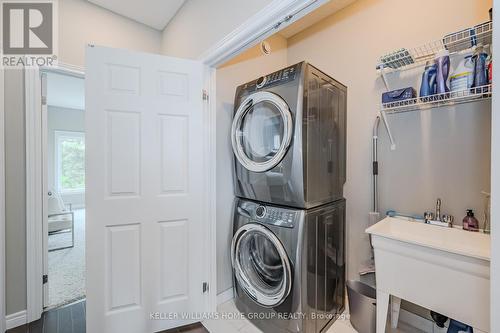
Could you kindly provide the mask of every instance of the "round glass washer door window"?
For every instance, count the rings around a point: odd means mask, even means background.
[[[284,100],[276,94],[268,92],[256,92],[245,99],[236,112],[231,128],[233,151],[237,159],[246,169],[256,172],[262,172],[270,170],[280,162],[286,153],[291,141],[293,129],[292,118],[291,113],[288,106]]]
[[[259,224],[249,223],[240,228],[234,236],[232,242],[231,257],[234,273],[239,286],[244,290],[247,295],[259,304],[265,307],[274,307],[280,305],[290,293],[292,282],[291,267],[289,259],[283,246],[277,237],[267,228]]]

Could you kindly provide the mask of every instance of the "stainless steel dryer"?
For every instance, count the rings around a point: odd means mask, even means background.
[[[237,88],[235,100],[235,112],[231,132],[235,171],[234,175],[235,193],[237,197],[300,208],[310,208],[342,198],[345,178],[346,134],[346,87],[311,65],[303,62],[278,71],[242,85]]]
[[[264,332],[300,332],[309,333],[324,332],[344,310],[345,292],[345,200],[339,200],[333,203],[308,210],[286,208],[237,198],[235,205],[231,257],[233,268],[236,307],[252,322]]]

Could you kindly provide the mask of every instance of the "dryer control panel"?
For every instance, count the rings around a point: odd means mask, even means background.
[[[261,77],[255,81],[256,87],[258,89],[265,88],[277,84],[282,84],[291,81],[295,80],[296,76],[300,69],[300,64],[297,64],[272,73]]]

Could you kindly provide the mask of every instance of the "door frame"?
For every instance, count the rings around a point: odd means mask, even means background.
[[[44,308],[44,297],[48,297],[42,282],[45,265],[45,254],[44,237],[45,221],[43,212],[47,209],[44,195],[46,191],[45,158],[48,149],[44,145],[46,132],[42,129],[46,121],[42,114],[42,82],[41,77],[42,73],[57,73],[76,77],[84,78],[84,68],[70,64],[60,63],[53,67],[35,67],[25,68],[25,108],[26,130],[26,250],[27,260],[26,264],[27,286],[27,303],[26,322],[31,322],[40,318]]]
[[[204,124],[204,170],[206,170],[203,210],[208,219],[205,242],[206,256],[205,264],[209,286],[206,309],[215,313],[217,304],[216,247],[216,161],[215,157],[216,149],[216,68],[227,61],[318,8],[331,0],[274,0],[217,43],[197,58],[205,65],[204,88],[208,102],[204,104],[203,120]],[[26,204],[27,222],[27,323],[39,319],[43,311],[43,285],[40,278],[43,274],[42,211],[43,198],[42,181],[43,170],[41,148],[36,144],[42,140],[41,123],[41,107],[40,70],[47,70],[64,74],[83,75],[84,68],[68,64],[59,63],[59,65],[48,69],[30,68],[25,69],[26,133],[26,187],[27,193]]]
[[[498,199],[492,200],[500,195],[500,156],[493,154],[500,150],[500,117],[498,113],[500,110],[500,85],[496,82],[493,86],[492,105],[491,115],[492,119],[491,128],[492,126],[491,140],[491,210],[490,220],[491,234],[491,259],[490,300],[491,304],[490,311],[490,328],[491,332],[495,332],[500,331],[500,317],[493,313],[499,313],[500,309],[500,287],[498,283],[500,279],[500,228],[496,225],[500,220],[500,203]],[[493,52],[499,51],[500,35],[500,31],[494,28],[493,33]],[[495,0],[493,6],[493,20],[500,15],[500,1]],[[500,79],[500,69],[493,67],[493,73],[495,80]]]
[[[6,328],[6,322],[5,285],[5,230],[5,193],[6,195],[5,186],[5,138],[4,125],[5,121],[4,96],[4,90],[5,86],[4,81],[4,68],[0,68],[0,102],[0,127],[0,186],[1,190],[0,197],[0,287],[0,332],[4,332]]]

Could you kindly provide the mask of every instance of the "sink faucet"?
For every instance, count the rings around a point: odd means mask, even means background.
[[[442,221],[441,214],[441,203],[442,203],[440,198],[438,198],[436,203],[435,218],[438,221]]]
[[[442,200],[438,197],[436,204],[435,213],[429,212],[424,212],[425,222],[429,224],[447,227],[452,227],[454,218],[452,215],[441,215],[441,210]]]

